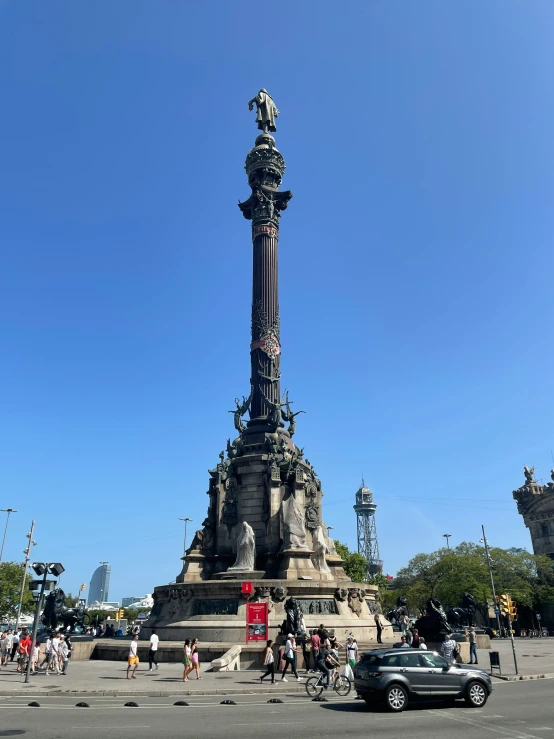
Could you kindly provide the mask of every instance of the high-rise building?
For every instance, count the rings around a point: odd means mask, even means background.
[[[110,579],[111,573],[111,566],[106,562],[102,562],[98,568],[94,572],[90,582],[87,603],[89,605],[95,602],[99,602],[100,603],[108,601]]]

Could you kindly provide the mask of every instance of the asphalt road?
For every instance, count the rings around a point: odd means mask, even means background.
[[[207,739],[219,736],[225,739],[280,739],[291,736],[315,736],[319,739],[374,736],[380,739],[495,739],[551,739],[554,735],[554,711],[551,698],[554,684],[551,680],[496,683],[494,692],[483,710],[467,708],[462,702],[454,706],[435,703],[415,706],[398,715],[369,709],[363,701],[343,699],[330,695],[327,703],[314,703],[300,694],[282,695],[283,704],[267,704],[267,696],[233,696],[238,705],[220,705],[221,696],[190,698],[188,707],[173,706],[174,699],[138,698],[139,708],[124,707],[125,698],[89,699],[90,708],[75,708],[78,699],[60,698],[39,698],[40,708],[27,707],[30,697],[17,699],[8,697],[0,700],[0,736],[18,736],[54,739],[77,736],[81,739],[97,739],[101,737],[149,737],[154,736]]]

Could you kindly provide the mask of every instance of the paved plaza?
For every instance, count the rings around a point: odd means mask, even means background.
[[[267,680],[261,685],[259,680],[262,670],[255,669],[215,673],[211,671],[209,665],[202,665],[202,680],[197,680],[194,676],[185,683],[182,679],[182,665],[177,663],[161,663],[158,671],[148,672],[148,663],[141,661],[136,680],[126,680],[126,663],[121,661],[90,660],[71,663],[68,676],[47,675],[41,672],[26,686],[21,676],[15,672],[15,662],[0,670],[0,696],[13,695],[55,695],[70,693],[76,695],[119,695],[123,696],[142,695],[148,696],[261,694],[305,693],[304,680],[298,682],[288,671],[287,682],[280,682],[278,674],[276,685],[271,685]],[[520,675],[525,676],[554,675],[554,639],[516,639],[516,650]],[[515,677],[510,640],[493,640],[492,644],[495,651],[499,652],[503,677]],[[479,665],[488,671],[490,663],[488,650],[479,650]],[[305,677],[306,672],[301,669],[300,676]]]

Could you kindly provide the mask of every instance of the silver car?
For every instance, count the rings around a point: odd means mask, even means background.
[[[363,654],[355,669],[355,689],[368,704],[383,700],[389,710],[398,712],[403,710],[411,699],[456,699],[463,698],[469,706],[480,707],[484,706],[492,690],[492,683],[489,675],[482,670],[461,664],[450,664],[441,656],[435,652],[417,649],[396,648],[371,651]]]

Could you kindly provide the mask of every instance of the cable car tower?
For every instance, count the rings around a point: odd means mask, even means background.
[[[362,483],[356,494],[356,504],[353,506],[357,517],[357,536],[358,552],[366,559],[367,567],[367,574],[368,578],[378,573],[382,573],[382,562],[379,556],[379,552],[375,517],[376,505],[373,500],[373,494],[370,489],[366,487],[363,478]]]

